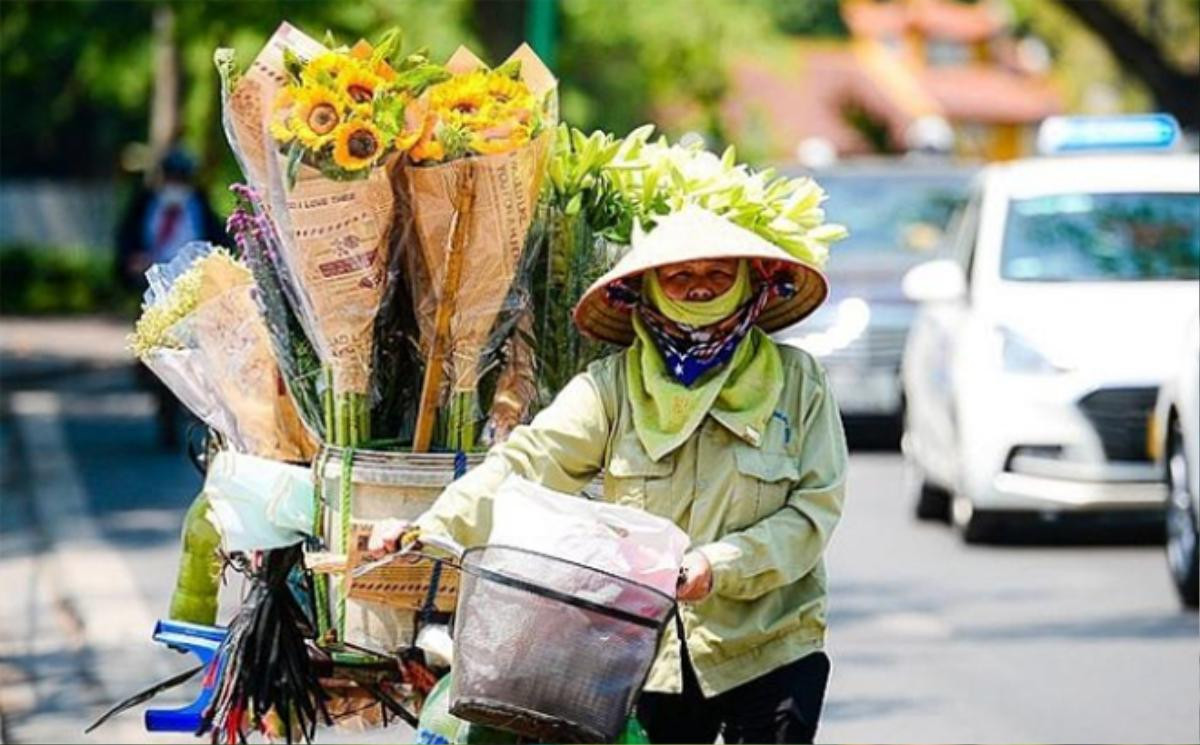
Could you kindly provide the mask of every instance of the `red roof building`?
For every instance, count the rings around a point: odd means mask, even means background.
[[[820,138],[842,155],[891,150],[950,147],[960,155],[997,159],[1017,157],[1030,151],[1038,122],[1061,109],[1061,97],[1044,73],[1019,64],[1018,42],[1009,34],[1005,17],[991,3],[964,4],[947,0],[843,0],[842,14],[851,36],[846,42],[796,42],[785,60],[747,58],[738,62],[732,72],[732,90],[721,110],[725,123],[735,136],[766,139],[765,147],[773,157],[792,157],[802,142]]]

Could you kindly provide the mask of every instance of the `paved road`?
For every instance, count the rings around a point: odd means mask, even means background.
[[[1181,612],[1167,576],[1161,547],[1132,545],[965,547],[945,526],[915,523],[910,517],[910,505],[898,495],[902,466],[894,454],[857,454],[852,459],[847,507],[830,552],[832,683],[820,739],[829,742],[1200,742],[1200,631],[1195,613]]]
[[[831,648],[835,669],[820,740],[831,742],[1200,742],[1197,616],[1178,611],[1157,546],[1125,546],[965,548],[943,527],[915,524],[899,492],[901,465],[895,453],[866,453],[853,456],[848,509],[831,551]],[[173,578],[178,525],[200,480],[182,456],[157,449],[148,398],[134,390],[128,373],[119,367],[85,374],[71,373],[33,390],[4,391],[0,429],[3,476],[0,487],[0,736],[9,742],[170,741],[140,733],[138,715],[126,715],[94,737],[83,737],[81,727],[110,701],[187,663],[150,645],[147,636],[154,618],[163,612]]]

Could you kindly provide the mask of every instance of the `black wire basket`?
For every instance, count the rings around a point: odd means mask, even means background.
[[[466,720],[549,742],[603,742],[617,739],[652,666],[662,632],[674,608],[674,599],[655,589],[581,564],[517,548],[493,545],[470,549],[464,554],[454,633],[454,672],[450,713]]]

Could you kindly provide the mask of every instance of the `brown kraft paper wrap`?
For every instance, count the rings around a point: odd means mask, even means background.
[[[272,114],[272,106],[276,96],[287,80],[283,61],[285,48],[304,58],[310,58],[326,51],[324,46],[286,22],[280,25],[248,69],[229,93],[223,111],[226,131],[243,172],[251,186],[264,193],[268,180],[267,158],[276,156],[276,148],[266,130]]]
[[[430,167],[405,167],[405,179],[414,212],[422,260],[431,282],[418,289],[415,299],[424,345],[427,349],[445,270],[445,254],[458,213],[455,204],[458,180],[466,167],[476,169],[475,201],[463,254],[463,267],[454,315],[451,322],[451,381],[454,391],[472,391],[477,381],[479,358],[514,279],[536,203],[551,133],[545,131],[532,144],[510,153],[473,158]]]
[[[396,156],[373,168],[365,179],[340,181],[325,177],[317,169],[300,164],[292,188],[285,187],[286,162],[268,132],[275,97],[287,81],[283,60],[285,48],[306,59],[326,52],[325,47],[285,22],[279,27],[247,71],[230,90],[225,107],[225,128],[248,180],[265,196],[264,203],[284,242],[286,265],[302,296],[302,314],[325,363],[331,367],[335,392],[365,394],[370,380],[374,321],[384,289],[395,200],[390,177]]]
[[[287,208],[293,239],[289,261],[307,295],[319,337],[333,371],[336,392],[367,393],[373,342],[373,326],[384,289],[389,256],[389,236],[393,217],[394,199],[388,166],[373,169],[366,180],[342,183],[324,178],[317,170],[302,165],[295,184],[287,196]]]
[[[466,168],[475,169],[475,195],[463,257],[462,275],[451,325],[449,362],[451,387],[454,392],[474,391],[478,378],[480,357],[512,284],[534,213],[553,133],[553,107],[546,128],[529,144],[506,154],[472,157],[434,166],[405,166],[402,178],[412,210],[420,249],[420,266],[411,270],[412,274],[429,278],[413,291],[425,354],[430,349],[433,322],[442,289],[447,251],[458,214],[455,195]],[[554,78],[528,46],[523,44],[510,58],[521,60],[521,78],[540,99],[553,101]],[[445,66],[453,72],[464,73],[482,66],[482,62],[465,48],[460,48]]]
[[[247,284],[236,287],[210,299],[186,319],[202,364],[233,417],[237,432],[228,434],[236,438],[244,451],[262,457],[295,462],[309,461],[316,452],[316,444],[301,421],[284,383],[272,353],[267,329],[251,296],[252,285]]]

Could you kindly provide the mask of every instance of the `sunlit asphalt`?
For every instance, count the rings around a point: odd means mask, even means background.
[[[1160,546],[1140,544],[1058,545],[1053,534],[1022,545],[966,548],[946,526],[916,523],[902,491],[901,462],[896,452],[855,452],[845,513],[828,555],[831,595],[829,647],[834,669],[819,740],[832,742],[1199,742],[1200,650],[1196,616],[1180,610],[1168,579]],[[186,660],[149,642],[153,619],[164,613],[175,572],[179,522],[201,479],[181,453],[158,448],[150,398],[136,390],[127,368],[116,367],[5,387],[0,434],[4,465],[0,509],[0,736],[10,742],[191,741],[144,734],[136,711],[86,739],[82,727],[109,703],[162,675],[185,668]]]

